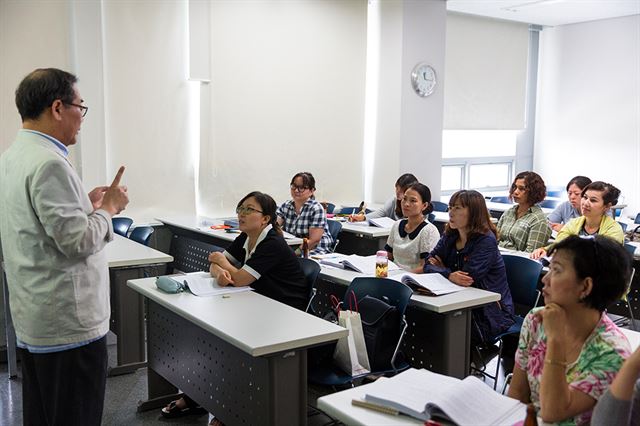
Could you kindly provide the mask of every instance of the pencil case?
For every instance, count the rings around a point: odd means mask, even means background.
[[[156,286],[161,290],[167,293],[171,293],[173,294],[181,292],[185,290],[185,285],[167,276],[161,276],[156,279]]]

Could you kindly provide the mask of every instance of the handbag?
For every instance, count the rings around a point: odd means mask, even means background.
[[[357,299],[352,291],[349,297],[350,310],[339,310],[338,321],[339,325],[346,328],[349,332],[348,335],[338,340],[334,354],[334,360],[337,366],[352,376],[364,374],[370,372],[369,360],[360,315],[358,312]]]
[[[391,305],[380,299],[369,296],[366,296],[359,301],[359,309],[370,366],[373,371],[388,370],[391,366],[391,362],[399,340],[401,331],[400,326],[400,316],[397,307]]]

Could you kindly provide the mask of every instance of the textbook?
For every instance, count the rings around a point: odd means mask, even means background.
[[[221,286],[217,283],[216,279],[211,276],[209,272],[196,272],[183,275],[169,277],[181,284],[184,284],[195,296],[209,296],[243,292],[252,290],[252,288],[248,286],[239,287],[229,286]]]
[[[370,386],[364,396],[364,400],[381,406],[391,408],[410,416],[425,421],[432,419],[442,419],[460,426],[493,425],[512,425],[526,419],[526,405],[517,400],[500,394],[474,376],[469,376],[462,380],[431,372],[427,370],[411,368],[389,379],[379,382],[374,382],[375,386]]]
[[[395,222],[394,220],[388,217],[381,217],[377,218],[374,218],[368,219],[370,224],[377,227],[390,229],[393,225]]]
[[[355,254],[349,256],[337,254],[332,255],[320,259],[320,263],[322,264],[344,269],[348,269],[368,275],[375,275],[376,255],[364,256],[355,255]],[[389,260],[388,263],[388,271],[400,270],[399,266]]]
[[[457,285],[445,278],[439,273],[418,274],[414,273],[407,273],[403,274],[396,274],[389,277],[405,284],[415,290],[426,293],[429,295],[437,296],[457,292],[465,289],[465,287]]]

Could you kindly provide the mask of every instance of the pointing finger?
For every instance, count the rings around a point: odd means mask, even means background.
[[[121,166],[118,171],[111,185],[110,184],[110,188],[116,188],[119,186],[121,178],[124,172],[125,168],[124,166]]]

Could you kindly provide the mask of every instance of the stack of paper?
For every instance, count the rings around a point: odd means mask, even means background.
[[[185,284],[192,293],[197,296],[209,296],[249,291],[253,289],[248,286],[239,287],[227,286],[220,286],[215,279],[207,272],[195,272],[180,276],[172,276],[171,278],[181,283]]]

